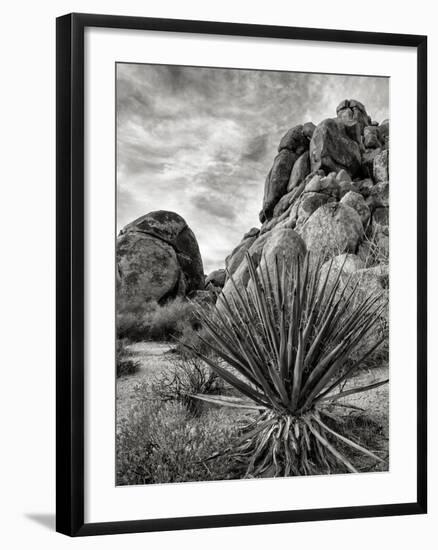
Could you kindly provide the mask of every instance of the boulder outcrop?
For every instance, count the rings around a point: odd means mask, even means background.
[[[298,157],[296,153],[286,148],[282,148],[276,157],[273,165],[266,179],[265,188],[262,211],[260,215],[260,221],[262,222],[271,218],[274,208],[278,201],[286,192],[292,169],[293,166]]]
[[[259,233],[254,232],[246,236],[227,259],[227,267],[241,286],[248,283],[248,270],[244,259],[247,250],[258,265],[262,255],[272,254],[278,248],[292,259],[297,250],[302,253],[303,249],[326,258],[335,258],[335,266],[345,258],[344,271],[375,269],[388,264],[389,244],[389,120],[379,123],[372,121],[363,104],[355,100],[344,100],[337,107],[335,117],[326,119],[316,125],[310,122],[295,126],[285,133],[278,148],[279,152],[266,180],[263,205],[260,217],[262,224]],[[224,293],[229,292],[230,285],[228,280],[224,287]],[[374,272],[370,272],[365,279],[364,286]]]
[[[298,158],[293,167],[286,191],[290,192],[300,184],[310,172],[310,160],[309,153],[310,152],[306,151]]]
[[[316,125],[311,122],[294,126],[284,134],[280,142],[277,155],[266,179],[262,209],[259,216],[262,224],[261,233],[272,230],[280,223],[284,228],[285,218],[292,212],[296,219],[295,203],[301,200],[301,196],[306,192],[323,193],[338,201],[351,191],[361,194],[365,200],[371,195],[375,195],[372,187],[389,182],[389,121],[385,120],[379,124],[371,120],[364,105],[359,101],[351,99],[341,101],[336,109],[336,117],[328,118]],[[366,220],[367,214],[365,207],[361,214],[362,221]],[[372,210],[371,201],[366,201],[366,205]]]
[[[233,250],[230,254],[225,260],[225,265],[228,272],[231,276],[237,270],[245,256],[246,251],[251,247],[258,237],[259,232],[257,229],[257,234],[251,231],[245,234],[242,240]]]
[[[359,215],[361,219],[364,229],[366,227],[370,218],[370,209],[366,203],[364,197],[359,193],[352,191],[350,191],[344,195],[340,202],[344,204],[353,208]]]
[[[256,266],[260,267],[261,263],[268,266],[269,274],[273,276],[272,270],[275,257],[284,257],[286,264],[290,265],[297,260],[298,256],[303,257],[306,251],[306,247],[302,239],[293,229],[285,227],[279,227],[271,232],[263,234],[254,241],[247,251]],[[225,284],[223,293],[227,299],[233,293],[236,286],[241,289],[247,286],[249,279],[249,271],[247,261],[244,255],[239,265]],[[264,260],[262,263],[262,256]],[[220,304],[220,297],[218,302]]]
[[[224,286],[226,278],[226,273],[225,269],[219,269],[211,272],[205,279],[205,287],[208,289],[210,286],[218,288],[222,288]]]
[[[227,270],[233,277],[227,279],[217,303],[220,308],[222,299],[231,297],[237,288],[248,288],[249,276],[246,254],[250,255],[258,270],[268,270],[272,279],[275,258],[281,257],[291,265],[310,251],[312,264],[316,258],[322,259],[322,278],[331,263],[332,269],[330,276],[333,280],[342,268],[341,280],[358,286],[355,299],[360,301],[370,295],[380,296],[378,303],[382,305],[379,326],[374,327],[367,337],[377,343],[382,331],[387,330],[388,312],[389,198],[389,120],[379,124],[371,119],[362,103],[348,98],[340,103],[333,118],[328,118],[316,125],[310,122],[292,127],[281,138],[276,157],[266,179],[260,220],[262,224],[260,230],[252,229],[226,259]]]
[[[341,203],[328,203],[318,208],[310,217],[302,228],[300,233],[305,243],[308,250],[317,255],[332,256],[348,252],[355,253],[363,233],[363,228],[361,220],[357,212],[351,207]]]
[[[310,142],[310,162],[312,170],[322,169],[327,173],[334,171],[337,172],[343,169],[352,176],[356,176],[361,166],[361,155],[360,146],[358,142],[350,137],[343,122],[335,119],[326,119],[317,126]]]
[[[117,238],[117,260],[118,296],[126,301],[146,302],[151,301],[162,303],[171,298],[188,295],[193,292],[204,288],[204,277],[202,260],[196,238],[184,219],[176,213],[167,211],[155,211],[139,218],[124,227]]]

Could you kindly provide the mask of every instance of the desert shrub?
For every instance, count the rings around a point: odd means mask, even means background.
[[[157,304],[153,302],[147,302],[140,300],[135,301],[131,299],[129,300],[122,296],[117,295],[116,312],[117,310],[116,321],[117,337],[120,339],[127,339],[131,341],[140,341],[146,339],[148,328],[147,320],[156,308]]]
[[[213,395],[217,395],[223,393],[224,389],[224,382],[215,372],[205,365],[205,363],[195,356],[182,356],[176,353],[170,360],[172,365],[155,377],[152,383],[152,392],[163,401],[178,401],[184,404],[192,414],[199,415],[202,411],[205,405],[200,400],[193,397],[194,394]]]
[[[189,301],[178,298],[162,306],[158,306],[148,317],[149,333],[150,339],[157,340],[170,340],[181,335],[186,327],[189,326],[195,329],[200,326],[195,314],[195,306]]]
[[[225,456],[216,458],[213,468],[209,466],[208,458],[219,448],[226,448],[236,435],[235,421],[221,409],[210,410],[200,417],[193,417],[181,402],[163,402],[143,397],[136,402],[128,417],[121,420],[116,437],[117,461],[117,485],[177,482],[207,480],[225,480],[239,477],[241,468],[238,461],[234,461]]]
[[[202,359],[220,376],[240,393],[240,398],[197,396],[203,400],[238,408],[246,407],[260,412],[256,420],[244,428],[239,442],[229,448],[230,455],[247,461],[245,475],[249,477],[265,475],[274,476],[303,475],[358,470],[343,452],[345,446],[382,463],[380,457],[342,434],[343,419],[329,410],[332,404],[350,395],[372,389],[388,382],[384,380],[370,385],[346,390],[339,389],[383,342],[383,338],[361,353],[346,370],[342,367],[374,325],[386,303],[382,304],[382,296],[370,296],[355,302],[357,286],[352,288],[341,280],[342,267],[331,280],[331,267],[321,276],[321,260],[315,262],[306,255],[303,266],[298,259],[291,268],[284,259],[276,259],[270,267],[262,260],[259,269],[247,253],[250,280],[247,287],[240,288],[235,284],[233,295],[221,297],[221,308],[216,308],[216,315],[205,315],[201,309],[198,313],[213,341],[211,347],[216,356],[208,356],[193,350]],[[219,359],[227,363],[233,370],[224,368]]]
[[[204,327],[198,328],[191,325],[185,325],[182,332],[175,340],[175,350],[181,357],[191,357],[196,356],[192,350],[194,349],[204,354],[209,354],[211,351],[206,341],[210,338]]]
[[[118,339],[116,343],[116,367],[117,377],[132,374],[138,371],[140,363],[133,359],[133,354],[127,350],[127,346],[128,342],[126,339]]]
[[[143,309],[137,306],[133,308],[124,308],[118,305],[117,324],[117,333],[119,338],[127,338],[133,341],[150,340],[167,341],[181,336],[189,328],[194,331],[200,326],[198,321],[194,313],[194,306],[191,302],[178,298],[164,305],[160,305],[150,302],[144,304]]]
[[[116,319],[117,331],[117,337],[120,339],[127,339],[131,341],[140,341],[146,339],[148,331],[148,328],[146,322],[145,316],[146,315],[132,312],[125,312],[121,313],[117,313]]]

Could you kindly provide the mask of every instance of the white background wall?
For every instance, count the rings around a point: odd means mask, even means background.
[[[420,34],[429,34],[429,113],[430,127],[429,166],[433,166],[438,143],[433,125],[437,116],[437,107],[432,98],[438,96],[437,53],[437,33],[432,1],[420,0],[404,6],[398,2],[369,0],[359,4],[348,0],[300,2],[273,0],[261,3],[227,0],[215,2],[164,0],[150,4],[131,1],[59,0],[50,5],[39,2],[8,2],[3,5],[1,23],[0,139],[1,143],[0,197],[2,246],[0,275],[1,309],[0,447],[0,542],[4,548],[68,548],[74,545],[86,548],[189,548],[266,548],[278,544],[295,547],[334,549],[352,546],[355,550],[374,548],[435,548],[438,531],[437,458],[436,422],[438,415],[438,404],[433,394],[438,384],[434,342],[438,328],[435,316],[430,315],[430,464],[430,512],[428,516],[389,518],[169,533],[128,535],[71,540],[54,532],[55,472],[55,315],[55,17],[72,11],[192,19],[203,19],[255,23]],[[429,232],[430,280],[437,276],[437,257],[433,245],[438,229],[437,217],[432,208]],[[433,170],[429,169],[429,204],[434,205],[438,199]],[[436,285],[430,284],[430,312],[437,304]]]

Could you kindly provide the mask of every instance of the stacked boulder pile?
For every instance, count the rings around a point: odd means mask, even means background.
[[[205,276],[196,237],[183,218],[174,212],[156,211],[137,219],[122,229],[117,240],[117,275],[118,297],[129,306],[152,301],[162,304],[179,296],[209,303],[234,291],[234,285],[247,286],[249,279],[246,252],[258,266],[264,257],[268,269],[272,269],[276,255],[281,255],[291,264],[310,250],[312,257],[327,260],[321,269],[326,269],[333,258],[333,273],[342,268],[342,276],[351,277],[352,284],[359,283],[358,296],[381,293],[384,301],[388,293],[389,220],[389,120],[379,123],[372,121],[363,104],[355,100],[344,100],[337,107],[335,117],[326,119],[316,125],[311,122],[295,126],[286,132],[279,144],[278,151],[266,179],[259,228],[251,228],[225,260],[226,270],[220,268]],[[382,316],[382,324],[387,326],[387,309]]]
[[[277,155],[266,178],[262,209],[259,216],[262,225],[247,232],[240,243],[226,259],[226,268],[238,285],[246,285],[249,277],[245,256],[247,250],[257,265],[264,255],[269,269],[270,261],[281,252],[291,262],[307,250],[313,252],[312,256],[322,256],[328,260],[336,256],[335,267],[343,265],[345,274],[354,273],[353,279],[360,278],[364,292],[384,290],[388,287],[389,222],[389,120],[378,123],[371,120],[363,104],[355,100],[344,100],[336,108],[336,117],[325,119],[316,126],[311,122],[296,126],[287,131],[280,142]],[[226,294],[232,291],[231,281],[227,281],[222,291]]]

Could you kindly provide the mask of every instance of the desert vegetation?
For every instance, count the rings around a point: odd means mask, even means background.
[[[117,323],[117,332],[119,338],[125,338],[131,341],[141,341],[145,340],[162,341],[166,341],[180,336],[189,329],[196,330],[199,326],[199,322],[195,314],[195,307],[191,302],[182,298],[178,298],[163,305],[155,303],[147,303],[129,307],[122,302],[118,304]]]
[[[249,288],[234,286],[235,292],[228,301],[225,296],[212,317],[199,310],[212,341],[209,345],[217,357],[233,367],[240,377],[223,366],[216,360],[193,349],[215,372],[237,390],[241,396],[232,398],[197,395],[198,399],[229,407],[245,407],[259,412],[256,419],[243,428],[241,440],[228,451],[247,461],[246,477],[267,474],[277,476],[316,474],[323,471],[330,473],[340,465],[353,473],[358,471],[341,451],[339,446],[348,446],[379,462],[384,460],[343,434],[343,422],[336,413],[337,402],[344,397],[372,389],[389,381],[383,380],[372,385],[343,390],[342,385],[383,342],[383,337],[367,349],[345,369],[345,364],[359,343],[374,324],[386,305],[381,303],[381,296],[369,297],[349,309],[358,287],[340,283],[341,270],[330,285],[331,266],[324,277],[320,277],[320,261],[313,269],[309,267],[310,255],[306,255],[302,268],[299,258],[293,268],[288,269],[285,259],[280,262],[276,256],[273,266],[262,263],[258,271],[249,254],[246,255],[250,274]]]
[[[169,350],[166,366],[135,387],[133,403],[127,416],[120,419],[117,433],[118,482],[122,484],[320,474],[359,471],[364,468],[385,469],[386,449],[377,450],[381,427],[363,411],[344,399],[386,385],[387,379],[352,387],[346,385],[359,370],[371,367],[369,362],[385,340],[381,335],[357,355],[353,353],[376,323],[386,304],[380,295],[367,297],[357,302],[357,285],[341,278],[342,269],[333,277],[332,264],[323,273],[320,260],[312,261],[309,254],[292,265],[277,257],[272,267],[263,261],[258,269],[247,253],[250,280],[247,287],[239,288],[231,275],[234,292],[219,299],[215,306],[204,308],[192,302],[174,304],[162,312],[147,317],[150,333],[174,338],[185,333],[164,322],[169,311],[188,312],[192,336]],[[151,319],[158,319],[159,328],[150,327]],[[168,334],[162,331],[167,325],[172,327]]]
[[[139,368],[139,362],[133,358],[133,354],[129,351],[128,344],[128,340],[124,339],[117,339],[116,344],[116,371],[117,377],[125,375],[133,374],[137,372]]]

